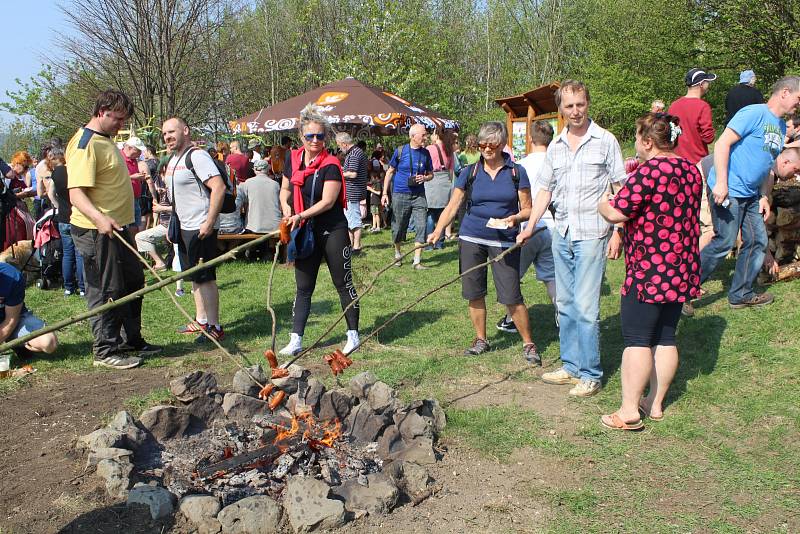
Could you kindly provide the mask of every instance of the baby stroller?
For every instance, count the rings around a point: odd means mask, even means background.
[[[37,287],[44,290],[52,288],[60,287],[62,258],[63,253],[61,239],[57,226],[53,220],[55,209],[49,209],[35,224],[35,230],[34,242],[35,254],[40,263],[40,275],[36,283]]]

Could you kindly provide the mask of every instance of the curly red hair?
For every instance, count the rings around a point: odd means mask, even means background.
[[[15,153],[11,159],[10,164],[13,165],[21,165],[26,169],[30,168],[33,164],[33,160],[29,153],[25,151],[20,151]]]

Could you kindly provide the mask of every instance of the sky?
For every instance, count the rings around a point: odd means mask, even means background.
[[[16,78],[26,82],[42,69],[42,55],[46,54],[53,55],[55,34],[66,30],[62,14],[58,7],[61,1],[53,0],[0,0],[2,7],[2,31],[0,31],[0,73],[0,101],[7,102],[6,91],[17,89]],[[7,113],[0,111],[0,120],[8,121],[14,118]]]

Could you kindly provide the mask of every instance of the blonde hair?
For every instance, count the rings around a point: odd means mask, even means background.
[[[299,120],[299,132],[302,134],[306,126],[312,123],[316,123],[322,126],[327,134],[332,130],[328,117],[323,112],[323,108],[313,103],[309,103],[301,110]]]

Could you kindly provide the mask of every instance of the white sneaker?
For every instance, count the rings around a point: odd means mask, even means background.
[[[293,356],[299,353],[302,349],[302,336],[295,333],[291,333],[289,343],[283,348],[279,352],[280,355],[289,356]]]
[[[347,330],[347,341],[345,345],[341,351],[346,355],[353,351],[360,345],[360,341],[358,331],[354,330]]]
[[[601,382],[592,380],[581,379],[580,382],[570,389],[569,393],[571,396],[584,397],[589,397],[594,395],[600,391],[601,387]]]

